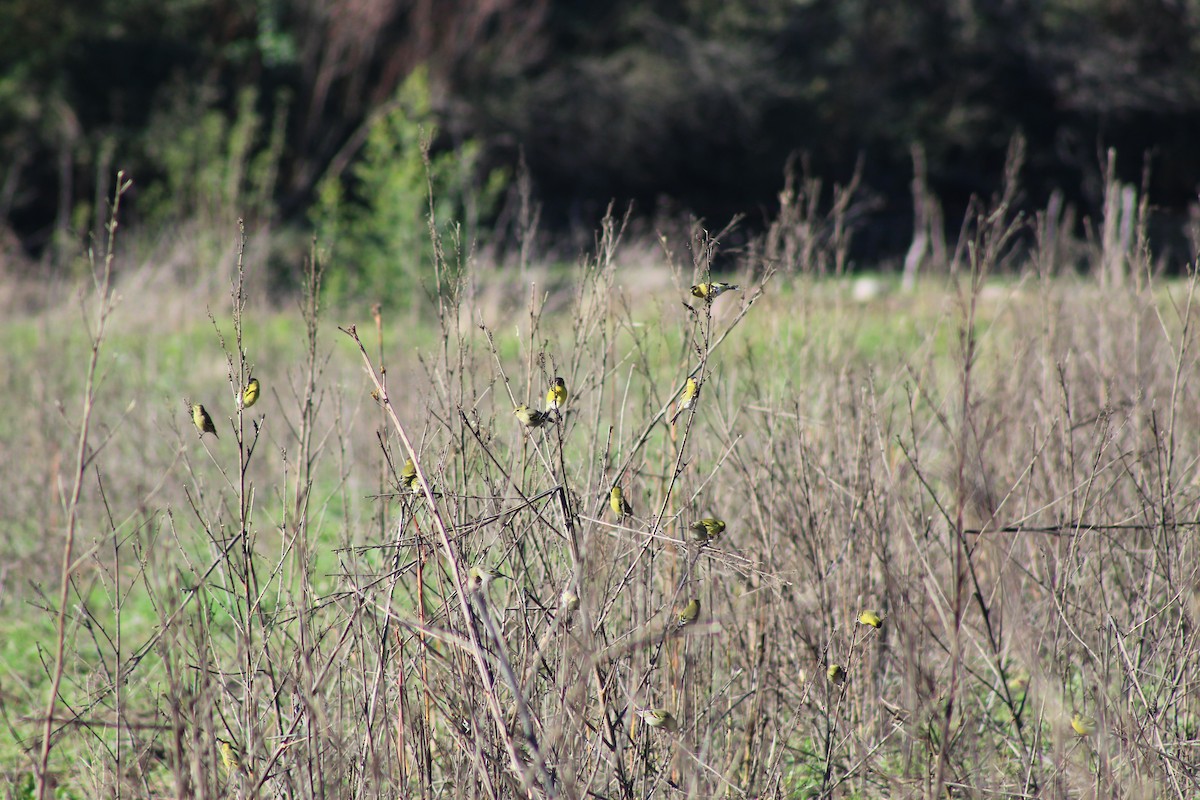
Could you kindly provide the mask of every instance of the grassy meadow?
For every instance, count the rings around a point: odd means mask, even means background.
[[[438,269],[418,305],[322,307],[319,269],[303,268],[302,293],[273,303],[254,291],[264,280],[230,257],[221,292],[154,286],[101,253],[74,297],[0,320],[2,386],[0,548],[0,797],[145,798],[1194,797],[1200,794],[1200,387],[1193,280],[1156,277],[1142,257],[1130,257],[1123,279],[1062,269],[1036,247],[1012,263],[1010,218],[981,213],[948,270],[856,300],[849,279],[817,276],[748,256],[715,278],[742,285],[707,305],[687,289],[707,277],[721,245],[700,232],[656,251],[623,241],[611,222],[577,265]],[[541,408],[555,375],[571,392],[563,414],[528,430],[511,413],[519,402]],[[727,530],[708,545],[694,542],[688,527],[700,518],[724,519]],[[183,398],[205,404],[219,435],[197,436]],[[699,402],[670,423],[687,376],[700,380]],[[611,486],[621,485],[634,513],[619,519],[607,504]],[[235,402],[251,371],[264,391],[251,409]],[[678,725],[650,727],[637,711],[666,708]],[[418,467],[417,494],[400,479],[410,454]],[[681,628],[678,610],[695,598],[700,617]],[[855,621],[864,609],[885,617],[879,630]],[[241,753],[235,766],[221,761],[222,740]],[[499,574],[481,586],[470,571],[481,565]]]

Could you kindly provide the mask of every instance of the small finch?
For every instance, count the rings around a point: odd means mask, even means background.
[[[666,708],[647,708],[645,709],[638,709],[637,713],[647,725],[653,728],[660,728],[672,732],[678,730],[678,723],[672,714]]]
[[[703,544],[707,544],[719,537],[726,529],[726,525],[724,521],[717,519],[709,518],[705,518],[693,522],[689,527],[693,540]]]
[[[229,740],[219,739],[219,748],[222,762],[228,773],[240,772],[242,768],[242,764],[239,752]]]
[[[876,629],[881,628],[885,617],[881,616],[872,610],[864,610],[858,615],[857,620],[860,624],[867,625]]]
[[[405,463],[400,476],[400,482],[402,486],[408,489],[414,494],[419,494],[421,490],[417,478],[417,474],[415,464],[411,458],[408,458]]]
[[[610,493],[610,506],[619,518],[626,516],[632,515],[633,511],[631,506],[624,496],[622,490],[619,486],[613,486]]]
[[[677,627],[682,628],[696,621],[699,616],[701,606],[699,598],[693,598],[679,613],[677,619]]]
[[[693,296],[710,302],[721,294],[727,291],[740,289],[739,285],[732,285],[728,283],[720,282],[713,282],[711,283],[702,283],[692,286],[690,291]]]
[[[569,583],[562,591],[559,599],[560,609],[567,613],[573,612],[579,608],[580,604],[580,599],[576,590]]]
[[[471,567],[468,574],[468,588],[474,591],[484,589],[494,580],[498,577],[502,577],[500,573],[485,565],[480,564]]]
[[[560,410],[565,405],[568,395],[564,380],[557,376],[547,392],[546,399],[546,410]]]
[[[1071,720],[1071,726],[1077,735],[1083,737],[1091,735],[1095,731],[1096,725],[1095,719],[1084,715],[1074,714]]]
[[[211,417],[202,404],[194,403],[190,405],[192,420],[199,433],[201,439],[205,433],[210,433],[219,438]]]
[[[257,402],[260,392],[260,383],[257,378],[251,377],[243,391],[241,398],[241,402],[242,408],[248,408],[252,406]]]
[[[700,387],[697,381],[693,377],[689,377],[686,382],[682,393],[678,402],[676,411],[671,420],[671,424],[674,424],[676,420],[682,412],[688,409],[693,408],[698,397]]]
[[[526,404],[521,404],[514,409],[513,413],[522,424],[528,428],[535,428],[540,427],[547,421],[548,417],[545,413],[529,408]]]

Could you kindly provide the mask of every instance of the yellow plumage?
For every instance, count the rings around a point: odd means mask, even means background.
[[[239,772],[242,768],[242,764],[239,753],[232,743],[223,739],[219,741],[219,748],[222,762],[226,770],[230,773]]]
[[[704,518],[694,522],[688,527],[692,534],[692,539],[703,544],[708,544],[722,534],[726,528],[726,523],[722,520],[710,518]]]
[[[684,411],[691,408],[695,405],[700,389],[699,383],[693,377],[689,377],[685,383],[685,386],[678,402],[676,411],[671,420],[672,425],[681,413]]]
[[[415,494],[420,494],[420,486],[417,478],[417,474],[415,464],[411,458],[408,458],[405,463],[400,476],[400,482],[403,487],[408,489]]]
[[[631,506],[624,496],[622,490],[619,486],[613,486],[610,493],[610,506],[619,518],[626,516],[632,515],[633,511]]]
[[[568,613],[572,612],[578,609],[580,605],[580,599],[575,589],[569,583],[561,592],[559,600],[561,610]]]
[[[839,664],[830,664],[826,671],[827,678],[832,682],[838,685],[843,684],[846,678],[846,672]]]
[[[483,564],[479,564],[471,567],[468,574],[468,588],[474,591],[485,589],[494,580],[498,577],[501,577],[501,573]]]
[[[529,408],[526,404],[521,404],[514,409],[513,413],[522,424],[528,428],[536,428],[541,426],[547,421],[548,416],[542,412]]]
[[[1091,735],[1095,731],[1096,725],[1095,719],[1087,716],[1077,714],[1073,715],[1070,723],[1072,728],[1076,734],[1082,737]]]
[[[547,392],[546,399],[546,406],[547,410],[561,410],[567,400],[568,395],[564,380],[557,376]]]
[[[260,383],[258,379],[251,377],[243,391],[241,399],[243,408],[249,408],[257,402],[260,392]]]
[[[648,726],[673,732],[678,729],[678,724],[673,715],[666,708],[648,708],[637,710],[639,715]]]
[[[867,625],[876,629],[880,629],[885,618],[881,616],[874,611],[870,610],[864,610],[858,615],[857,620],[860,624]]]
[[[192,421],[199,432],[201,439],[205,433],[210,433],[219,438],[211,417],[203,406],[203,405],[196,403],[190,404]]]
[[[699,598],[693,598],[679,613],[677,619],[677,625],[680,629],[696,621],[699,617],[701,606]]]
[[[722,282],[713,282],[711,283],[702,283],[692,286],[690,291],[693,296],[710,302],[721,294],[727,291],[740,289],[740,286]]]

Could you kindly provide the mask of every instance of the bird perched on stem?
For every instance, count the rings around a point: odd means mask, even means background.
[[[619,518],[632,515],[633,511],[631,505],[625,497],[620,486],[614,485],[611,490],[610,495],[610,506]]]
[[[693,296],[704,300],[710,302],[721,294],[727,291],[740,289],[740,286],[722,282],[713,282],[709,283],[702,283],[692,286],[690,290]]]
[[[693,407],[698,397],[700,386],[694,377],[689,377],[686,382],[682,393],[678,402],[676,411],[671,420],[672,426],[681,413],[684,411]]]
[[[669,732],[673,732],[678,730],[678,723],[672,714],[666,708],[646,708],[636,710],[642,720],[650,727],[665,730]]]
[[[468,573],[468,588],[473,591],[479,591],[485,589],[494,580],[498,577],[504,577],[501,573],[484,564],[479,564],[471,567]]]
[[[540,427],[548,420],[548,415],[535,409],[531,409],[526,404],[521,404],[514,409],[513,413],[522,424],[528,428],[535,428]]]
[[[682,628],[696,621],[699,617],[701,606],[699,598],[694,598],[678,613],[677,620],[677,628]]]
[[[546,410],[561,411],[567,400],[568,395],[564,380],[560,377],[556,376],[546,395]]]
[[[826,671],[827,678],[832,682],[837,685],[843,684],[846,678],[846,673],[843,667],[837,664],[830,664]]]
[[[257,402],[260,392],[260,383],[257,378],[251,377],[248,382],[241,395],[241,408],[249,408]]]
[[[689,527],[693,540],[705,546],[718,537],[726,530],[726,523],[722,520],[711,518],[705,518],[693,522]]]
[[[223,739],[219,739],[219,749],[222,762],[227,772],[231,774],[243,771],[242,763],[238,749],[230,741]]]
[[[204,407],[204,406],[198,403],[190,403],[190,401],[184,401],[189,403],[192,420],[199,433],[201,439],[205,433],[211,433],[219,439],[217,432],[211,417]]]
[[[405,463],[400,476],[400,482],[402,486],[408,489],[414,494],[420,494],[420,489],[415,464],[412,458],[408,458]]]
[[[559,602],[559,606],[560,610],[566,613],[572,613],[580,607],[580,599],[577,591],[571,583],[568,583],[563,589],[560,595]]]
[[[401,472],[399,481],[400,486],[410,491],[413,495],[418,496],[422,495],[422,488],[417,475],[416,465],[411,458],[407,458]],[[440,497],[443,495],[436,491],[432,491],[433,497]]]
[[[885,618],[872,610],[864,610],[858,615],[857,620],[860,624],[866,625],[876,629],[880,629]]]
[[[1094,718],[1078,714],[1072,716],[1070,724],[1075,733],[1082,737],[1090,736],[1096,730],[1096,722]]]

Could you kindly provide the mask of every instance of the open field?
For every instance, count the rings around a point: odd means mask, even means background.
[[[1196,359],[1194,282],[1133,274],[1121,285],[1027,269],[993,278],[1001,237],[981,223],[974,248],[952,272],[857,303],[847,283],[742,266],[738,290],[705,305],[687,287],[706,276],[716,246],[701,236],[652,264],[624,262],[614,233],[547,297],[533,271],[467,272],[423,305],[421,313],[282,306],[232,296],[159,314],[135,284],[84,289],[82,302],[0,321],[2,481],[0,591],[0,797],[28,797],[40,762],[63,796],[84,797],[1196,797],[1200,790],[1200,367]],[[528,431],[512,415],[516,402],[540,408],[556,374],[571,392],[562,417]],[[220,435],[196,436],[182,398],[205,403]],[[692,542],[688,525],[708,516],[728,523],[713,543]],[[699,401],[669,424],[688,374],[701,380]],[[263,398],[243,411],[234,402],[250,371],[263,382]],[[668,708],[678,729],[646,725],[637,709]],[[620,484],[634,512],[618,520],[607,499]],[[415,453],[419,495],[402,485],[402,466]],[[220,740],[241,750],[239,767],[222,765]],[[699,619],[680,628],[678,610],[698,598]],[[866,609],[885,616],[880,629],[855,623]],[[479,588],[472,565],[500,573]]]

